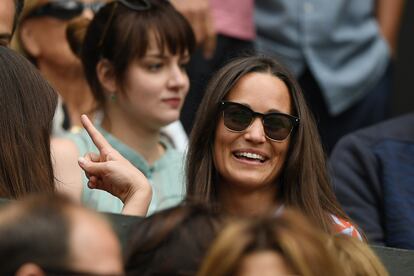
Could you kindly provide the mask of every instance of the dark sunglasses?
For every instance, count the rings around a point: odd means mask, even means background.
[[[267,138],[273,141],[282,141],[288,138],[293,129],[299,124],[300,119],[294,116],[288,114],[276,112],[262,113],[255,112],[245,105],[239,103],[227,101],[221,101],[220,108],[223,113],[224,126],[230,131],[239,132],[246,130],[252,123],[256,117],[261,117],[265,134]]]
[[[98,46],[99,50],[102,46],[105,40],[107,31],[108,31],[110,25],[111,25],[115,11],[118,5],[118,3],[120,3],[126,7],[134,11],[143,11],[148,10],[152,7],[151,6],[150,2],[147,0],[115,0],[111,13],[108,20],[107,21],[100,38],[98,44]]]
[[[102,7],[107,3],[100,1],[89,3],[84,3],[78,0],[55,0],[39,6],[32,10],[25,18],[38,17],[48,16],[63,20],[69,20],[81,15],[85,9],[91,9],[95,13]]]

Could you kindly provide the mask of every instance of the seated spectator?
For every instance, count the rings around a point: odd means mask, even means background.
[[[83,73],[81,62],[71,51],[68,42],[65,37],[68,24],[73,20],[77,18],[92,18],[94,12],[106,3],[102,0],[67,0],[63,1],[49,0],[25,0],[25,5],[15,37],[12,43],[13,48],[23,54],[39,69],[42,75],[54,88],[60,95],[53,128],[53,135],[61,135],[67,130],[78,131],[80,126],[80,115],[85,113],[92,117],[95,103],[91,92]]]
[[[266,214],[276,214],[282,211],[284,207],[293,207],[299,210],[321,229],[327,233],[342,233],[361,238],[360,234],[341,208],[334,195],[328,175],[324,156],[313,118],[307,107],[300,88],[288,71],[273,58],[264,56],[249,56],[236,59],[224,66],[212,79],[202,102],[190,140],[186,167],[187,183],[187,198],[215,205],[224,213],[241,216],[258,216]],[[87,175],[96,179],[105,179],[106,171],[96,169],[110,163],[102,154],[81,164]]]
[[[27,198],[22,200],[8,203],[0,209],[0,274],[5,276],[14,275],[25,276],[58,275],[123,275],[122,258],[120,244],[108,223],[102,218],[93,212],[85,209],[64,197],[47,195]]]
[[[88,25],[77,25],[81,27],[87,27],[81,49],[81,59],[86,78],[90,86],[99,109],[100,118],[95,118],[94,123],[112,147],[121,153],[148,178],[153,191],[148,213],[174,206],[181,202],[185,194],[183,175],[183,152],[175,149],[169,138],[164,135],[163,127],[178,120],[181,108],[189,87],[189,82],[185,66],[195,45],[195,39],[191,27],[187,21],[168,1],[160,0],[130,1],[121,0],[109,2],[98,11]],[[87,185],[88,179],[79,167],[77,162],[78,158],[90,152],[100,153],[85,130],[75,134],[51,141],[56,158],[55,169],[57,177],[76,197],[89,206],[97,210],[115,213],[121,212],[124,206],[123,202],[109,193],[90,189]]]
[[[362,229],[370,242],[381,245],[409,249],[414,249],[414,203],[413,199],[414,191],[413,181],[414,177],[414,122],[414,114],[408,114],[355,132],[343,138],[333,150],[330,160],[334,188],[338,199],[347,213]]]
[[[131,276],[138,275],[195,275],[198,268],[210,244],[213,240],[220,227],[223,220],[219,213],[202,205],[192,204],[188,204],[161,211],[141,221],[131,232],[132,233],[131,240],[127,248],[125,267],[126,274]]]
[[[50,148],[50,137],[53,116],[57,101],[57,95],[55,91],[41,76],[37,69],[22,56],[4,46],[0,46],[0,124],[1,128],[0,135],[0,197],[15,199],[34,193],[53,194],[57,190],[68,195],[72,194],[60,183],[55,184],[55,176],[53,171]],[[143,178],[142,173],[137,170],[125,159],[111,148],[106,150],[106,156],[118,161],[117,164],[129,173],[126,182],[113,182],[117,177],[117,170],[107,175],[114,177],[106,180],[106,186],[96,187],[106,190],[121,199],[125,204],[122,212],[126,214],[141,215],[146,213],[151,197],[151,188],[145,178],[140,180],[138,187],[131,180]],[[80,197],[74,199],[80,202]],[[113,166],[107,166],[110,170]]]
[[[260,275],[280,275],[327,276],[335,275],[340,276],[344,275],[342,268],[338,265],[335,256],[327,245],[327,234],[317,230],[307,222],[305,218],[297,213],[293,213],[288,209],[282,214],[275,218],[262,218],[233,222],[223,229],[215,240],[201,266],[198,276],[207,276],[211,275],[220,276],[233,275],[237,276]]]

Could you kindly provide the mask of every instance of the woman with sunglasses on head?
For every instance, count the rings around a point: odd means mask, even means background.
[[[301,90],[296,81],[287,70],[274,59],[266,56],[250,56],[235,59],[217,72],[210,82],[196,117],[195,124],[190,140],[186,164],[187,190],[187,199],[211,204],[232,215],[241,216],[275,215],[283,211],[284,207],[292,207],[302,212],[314,224],[327,233],[342,233],[362,239],[360,234],[339,205],[332,190],[328,176],[325,159],[315,123],[305,101]],[[105,158],[90,160],[80,165],[94,178],[105,179],[105,171],[99,170]],[[128,174],[117,171],[123,176]]]
[[[185,190],[183,176],[183,153],[174,149],[170,141],[161,131],[163,127],[178,119],[181,108],[189,87],[189,81],[185,68],[195,44],[195,39],[191,27],[184,17],[175,10],[167,0],[120,0],[109,3],[99,10],[87,28],[82,47],[81,56],[84,72],[100,110],[101,117],[94,121],[96,127],[114,149],[118,151],[143,172],[152,184],[152,198],[148,213],[177,204],[183,199]],[[100,160],[96,154],[99,150],[84,130],[76,135],[70,135],[65,139],[56,140],[52,143],[55,157],[57,178],[61,181],[63,189],[70,190],[76,198],[82,198],[83,202],[100,211],[120,212],[123,205],[121,201],[107,193],[89,188],[95,188],[93,179],[89,173],[84,176],[77,163],[77,158],[91,152],[96,152],[87,156],[93,160]]]
[[[93,115],[94,100],[91,92],[83,73],[81,62],[71,51],[66,37],[66,28],[71,21],[78,18],[92,18],[95,11],[96,11],[105,4],[106,0],[26,0],[16,38],[12,46],[22,53],[38,67],[42,74],[59,93],[61,97],[59,101],[63,103],[64,117],[60,106],[55,120],[54,134],[61,134],[64,129],[69,129],[76,131],[81,124],[79,119],[81,114],[85,113]]]

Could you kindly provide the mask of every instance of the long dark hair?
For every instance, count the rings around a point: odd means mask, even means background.
[[[319,135],[313,117],[306,104],[301,89],[293,76],[278,61],[273,58],[261,55],[236,58],[216,73],[209,84],[197,114],[192,134],[190,139],[186,166],[187,178],[187,196],[191,199],[212,203],[218,203],[217,191],[218,179],[218,173],[213,162],[214,142],[215,133],[219,119],[219,104],[243,76],[253,72],[259,72],[271,74],[283,81],[288,88],[293,104],[293,114],[301,119],[300,124],[292,135],[286,161],[281,174],[277,181],[279,186],[278,195],[278,200],[285,205],[294,207],[302,211],[316,224],[328,232],[332,232],[332,221],[330,214],[343,218],[347,218],[337,201],[331,187],[327,171],[325,156],[320,141]]]
[[[57,104],[57,94],[54,90],[31,63],[22,56],[4,47],[0,47],[0,196],[8,198],[18,198],[31,193],[53,193],[55,190],[53,170],[50,154],[50,137],[54,112]]]

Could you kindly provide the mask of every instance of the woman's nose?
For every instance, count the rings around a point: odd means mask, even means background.
[[[252,123],[246,130],[244,135],[246,140],[250,141],[254,143],[262,143],[266,141],[266,137],[261,119],[258,117],[256,117]]]
[[[178,65],[173,65],[171,69],[169,81],[169,85],[173,87],[182,87],[187,85],[189,81],[188,78],[188,76],[186,72],[181,66],[177,64]]]

